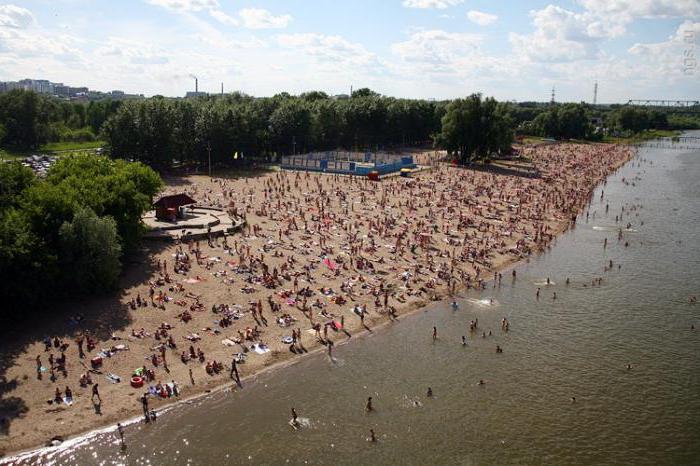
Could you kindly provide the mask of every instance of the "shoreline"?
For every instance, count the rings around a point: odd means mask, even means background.
[[[135,403],[127,410],[129,414],[104,417],[105,422],[95,423],[91,426],[66,436],[62,444],[55,447],[35,446],[4,453],[0,458],[0,464],[19,460],[44,451],[48,452],[71,447],[96,435],[116,430],[116,422],[127,418],[125,425],[130,425],[142,420],[139,406]],[[156,407],[160,413],[165,413],[180,406],[235,388],[236,384],[227,377],[225,382],[218,379],[207,379],[203,384],[193,387],[186,385],[188,394],[177,399]],[[554,244],[559,236],[568,231],[572,224],[570,219],[562,218],[553,223],[552,238],[549,243],[523,257],[503,256],[488,269],[484,282],[491,283],[494,273],[516,267],[545,252]],[[295,356],[312,356],[324,351],[325,346],[314,340],[305,354],[297,355],[287,352],[271,352],[272,360],[255,366],[253,371],[242,378],[242,382],[254,380],[258,377],[289,366],[307,359]],[[378,315],[374,314],[367,319],[372,330],[366,330],[358,325],[346,325],[353,338],[341,338],[334,344],[341,346],[387,328],[394,322],[384,314]],[[439,299],[422,299],[395,306],[399,317],[410,316],[420,310],[427,310],[433,305],[443,304],[450,294],[442,287],[435,294]],[[630,151],[628,156],[618,161],[605,176],[591,187],[588,199],[576,208],[576,216],[580,215],[592,202],[592,192],[633,159],[636,153]],[[460,283],[455,293],[459,293],[472,287]],[[244,370],[251,365],[247,363],[242,366]]]

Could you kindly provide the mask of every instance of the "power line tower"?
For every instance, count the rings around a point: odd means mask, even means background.
[[[555,88],[553,85],[551,93],[551,97],[550,104],[553,105],[555,104]]]
[[[593,106],[597,105],[598,84],[597,82],[597,80],[594,85],[593,102]]]

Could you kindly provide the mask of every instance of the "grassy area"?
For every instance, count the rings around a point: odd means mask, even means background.
[[[649,130],[627,137],[616,137],[606,136],[603,140],[603,142],[621,144],[633,144],[653,139],[668,137],[674,137],[680,135],[681,131],[671,130]]]
[[[102,141],[90,141],[86,142],[54,142],[46,144],[41,146],[38,152],[48,152],[71,151],[78,150],[95,149],[104,146],[105,143]]]
[[[0,160],[9,160],[22,159],[34,154],[63,155],[75,152],[89,150],[104,146],[104,141],[91,141],[89,142],[55,142],[46,144],[41,146],[36,150],[20,151],[0,148]]]

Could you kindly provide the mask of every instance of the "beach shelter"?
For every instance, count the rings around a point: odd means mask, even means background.
[[[179,194],[163,196],[152,205],[156,211],[156,218],[163,220],[175,221],[177,217],[182,217],[180,208],[189,205],[195,204],[197,202],[186,194],[182,193]]]

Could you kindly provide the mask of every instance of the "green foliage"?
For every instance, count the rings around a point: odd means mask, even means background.
[[[593,128],[588,108],[585,104],[566,104],[562,105],[556,105],[537,115],[533,121],[531,128],[535,135],[560,139],[588,139],[594,137]]]
[[[17,207],[16,202],[22,192],[35,182],[36,178],[33,172],[30,168],[24,166],[19,163],[0,163],[0,210],[10,207]]]
[[[474,94],[464,99],[457,99],[448,104],[445,114],[442,118],[442,132],[437,142],[450,152],[456,154],[463,163],[475,159],[482,159],[493,153],[508,151],[513,138],[512,122],[507,105],[498,103],[495,99],[491,98],[482,99],[481,94]]]
[[[668,127],[674,129],[700,129],[700,116],[696,115],[668,115]]]
[[[38,94],[31,91],[14,90],[0,95],[0,144],[5,147],[20,151],[27,151],[35,149],[47,142],[64,141],[78,142],[93,141],[107,118],[120,107],[120,102],[105,101],[85,103],[72,103],[49,96]]]
[[[14,90],[0,95],[0,122],[5,128],[6,134],[3,139],[5,144],[11,147],[24,148],[30,149],[38,146],[41,142],[40,113],[40,104],[38,96],[32,92],[27,92],[19,90]]]
[[[151,207],[152,198],[163,185],[157,173],[145,165],[89,155],[74,155],[62,158],[50,169],[46,179],[36,179],[32,172],[17,163],[0,164],[0,277],[0,292],[9,299],[7,309],[11,303],[37,303],[49,296],[59,297],[70,295],[102,292],[114,286],[121,269],[120,256],[134,249],[140,240],[142,214]]]
[[[116,285],[121,269],[120,257],[121,249],[115,220],[108,216],[100,218],[91,209],[82,207],[75,212],[72,222],[64,222],[59,230],[59,258],[62,269],[74,271],[65,277],[67,286],[81,294],[93,293],[110,289]]]

